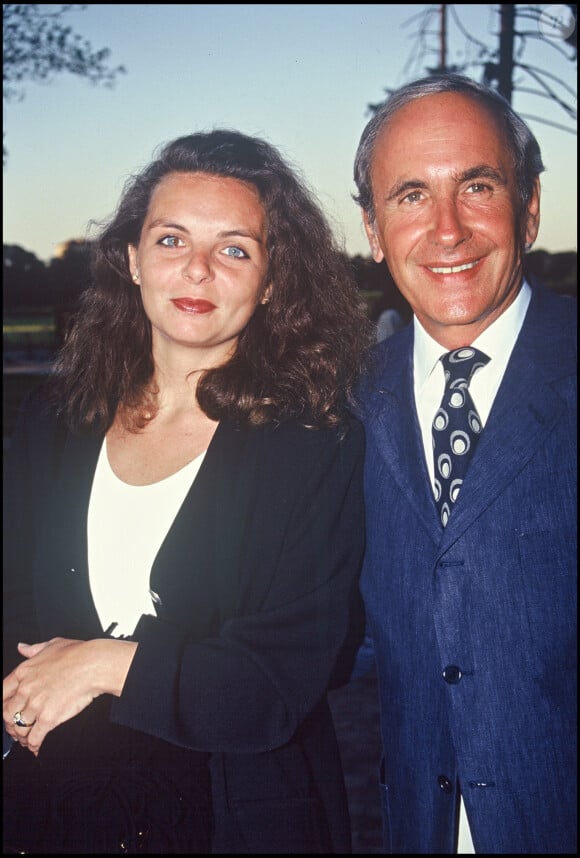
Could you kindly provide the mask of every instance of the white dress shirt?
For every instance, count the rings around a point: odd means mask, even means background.
[[[512,351],[520,331],[531,297],[531,289],[525,281],[514,301],[501,316],[469,344],[481,350],[490,358],[489,363],[476,371],[469,385],[469,390],[484,427],[485,425]],[[415,400],[429,474],[433,487],[434,473],[432,445],[432,422],[441,402],[444,390],[444,370],[439,358],[448,351],[432,338],[415,316],[414,321],[414,388]]]

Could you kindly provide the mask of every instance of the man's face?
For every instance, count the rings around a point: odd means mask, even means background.
[[[425,96],[402,107],[383,128],[375,144],[371,174],[376,221],[369,223],[365,215],[365,226],[375,261],[385,260],[398,287],[429,334],[448,349],[469,344],[514,301],[521,285],[523,244],[535,240],[539,224],[539,183],[530,199],[523,224],[514,167],[501,127],[485,106],[457,92]]]

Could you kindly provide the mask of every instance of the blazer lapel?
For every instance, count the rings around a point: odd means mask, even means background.
[[[237,573],[244,546],[245,527],[252,512],[251,489],[255,476],[255,450],[248,442],[248,431],[224,419],[218,426],[196,478],[172,524],[153,564],[151,574],[151,586],[157,597],[156,612],[160,618],[180,619],[201,635],[213,633],[225,619],[233,615],[239,600],[239,585]]]
[[[464,484],[456,507],[444,532],[442,550],[458,538],[514,479],[543,443],[563,413],[565,405],[553,387],[553,381],[574,371],[575,367],[565,364],[558,346],[562,339],[556,319],[551,318],[549,304],[545,307],[541,295],[533,298],[523,327],[515,346]],[[571,355],[572,349],[565,349],[564,354]]]
[[[47,615],[54,616],[58,634],[63,634],[63,627],[69,637],[84,637],[102,634],[101,625],[91,596],[88,573],[87,540],[87,512],[94,473],[103,437],[82,437],[70,434],[66,437],[58,466],[51,508],[48,512],[47,535],[44,554],[38,560],[38,573],[51,608]]]
[[[440,541],[441,531],[426,465],[421,434],[415,408],[413,372],[413,327],[411,323],[405,330],[386,341],[385,347],[379,354],[380,366],[375,375],[374,390],[366,393],[365,404],[367,433],[371,433],[376,440],[377,452],[382,458],[394,481],[413,508],[432,540],[436,543]]]

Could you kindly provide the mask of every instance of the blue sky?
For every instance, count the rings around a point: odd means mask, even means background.
[[[353,194],[352,163],[360,135],[370,116],[367,104],[382,101],[387,87],[395,87],[426,73],[427,64],[437,64],[437,20],[434,13],[423,41],[419,36],[426,12],[440,7],[426,4],[166,4],[93,4],[67,14],[65,21],[96,48],[111,48],[110,65],[125,65],[127,72],[110,91],[64,73],[48,83],[26,85],[24,99],[4,106],[5,144],[9,152],[4,172],[4,244],[18,244],[47,262],[68,239],[91,237],[91,221],[104,219],[113,211],[126,179],[148,162],[159,145],[179,135],[224,125],[267,138],[298,168],[316,194],[348,254],[369,254]],[[576,249],[577,217],[577,137],[530,118],[529,122],[541,145],[547,169],[542,181],[542,223],[536,247],[554,252]],[[478,61],[478,44],[467,42],[456,21],[480,42],[495,48],[499,29],[498,5],[456,4],[448,20],[448,62]],[[529,30],[523,60],[564,80],[573,93],[557,87],[558,95],[576,108],[576,66],[560,54],[558,39],[544,39],[535,22],[522,19],[517,27]],[[517,89],[512,102],[516,110],[575,130],[575,121],[550,101]],[[531,78],[517,74],[521,86],[532,87]],[[468,71],[479,80],[482,72],[473,65]]]

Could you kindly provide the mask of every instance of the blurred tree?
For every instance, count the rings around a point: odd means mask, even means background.
[[[383,310],[389,308],[396,309],[405,321],[411,320],[412,312],[410,306],[396,286],[385,260],[378,263],[371,258],[358,254],[350,258],[350,262],[354,278],[360,290],[366,293],[369,315],[374,322]]]
[[[3,303],[5,316],[21,312],[44,312],[50,308],[56,321],[56,342],[60,343],[72,312],[74,312],[80,293],[91,285],[91,242],[83,239],[72,239],[64,243],[47,265],[30,252],[18,245],[3,245]],[[371,258],[358,254],[348,258],[356,283],[367,299],[370,318],[375,320],[384,308],[396,308],[405,322],[412,318],[411,308],[397,288],[385,261],[377,263]],[[577,297],[577,255],[575,251],[552,254],[542,249],[525,254],[526,276],[539,278],[549,288],[572,297]]]
[[[91,242],[72,239],[62,245],[57,256],[52,258],[47,265],[30,252],[18,245],[3,245],[3,307],[6,314],[25,310],[52,309],[56,316],[68,314],[74,307],[79,295],[90,283],[90,266]]]
[[[65,335],[71,315],[74,311],[80,294],[90,285],[91,275],[91,258],[92,246],[91,242],[83,239],[71,239],[61,246],[58,256],[51,259],[49,263],[47,275],[47,285],[54,309],[57,345],[61,344]]]
[[[20,100],[24,97],[24,82],[49,81],[55,73],[68,72],[84,78],[93,84],[99,84],[109,87],[113,86],[118,76],[126,71],[122,65],[112,69],[107,62],[111,51],[106,48],[95,51],[88,40],[73,32],[72,27],[64,25],[63,18],[66,13],[74,9],[85,9],[87,5],[71,4],[60,5],[38,4],[3,4],[3,98],[5,102]],[[3,145],[4,164],[8,153]]]
[[[5,312],[23,308],[37,307],[51,304],[51,298],[47,291],[47,269],[43,262],[32,253],[17,245],[3,245],[3,304]]]

